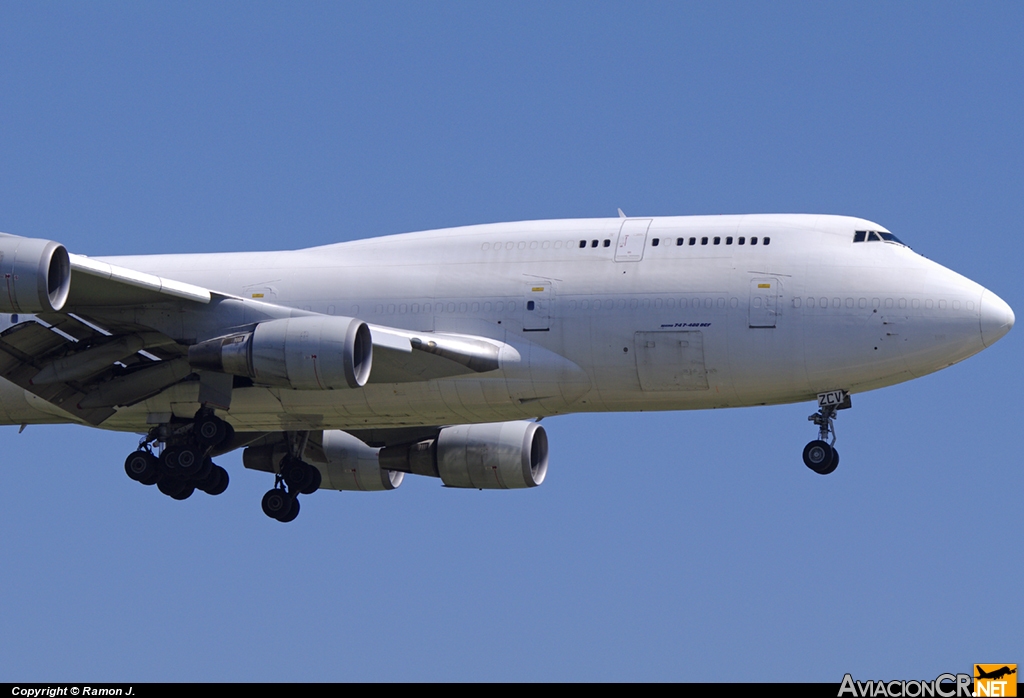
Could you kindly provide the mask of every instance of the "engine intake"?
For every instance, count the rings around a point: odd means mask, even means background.
[[[65,247],[53,241],[0,234],[0,313],[31,313],[60,311],[64,306],[70,293],[71,268],[69,255]]]
[[[369,378],[372,362],[372,340],[369,328],[364,322],[353,318],[330,316],[312,316],[274,320],[259,323],[252,332],[238,333],[201,342],[189,348],[189,363],[193,368],[210,370],[251,378],[255,383],[304,390],[352,389],[364,386]]]

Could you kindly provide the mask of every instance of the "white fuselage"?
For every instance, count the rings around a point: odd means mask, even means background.
[[[107,262],[243,297],[323,314],[351,316],[379,326],[491,338],[513,346],[521,360],[491,372],[418,382],[371,384],[356,390],[297,390],[257,387],[236,388],[228,418],[238,430],[387,427],[500,421],[573,412],[701,409],[805,401],[826,390],[866,391],[925,375],[979,352],[1010,328],[1014,315],[999,298],[976,283],[891,241],[854,242],[855,231],[886,231],[876,224],[857,218],[809,215],[747,215],[618,219],[555,220],[473,226],[354,241],[298,251],[106,258]],[[103,427],[141,431],[159,415],[193,416],[197,408],[197,384],[185,382],[118,412]],[[67,414],[4,382],[0,415],[8,423],[72,421]]]

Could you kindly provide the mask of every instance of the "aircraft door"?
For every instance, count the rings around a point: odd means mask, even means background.
[[[551,281],[546,279],[535,279],[527,281],[526,291],[524,300],[523,331],[549,331],[553,305],[553,289]]]
[[[749,306],[749,328],[772,328],[776,327],[779,305],[780,285],[777,278],[751,278]]]
[[[651,219],[626,219],[621,225],[614,258],[616,262],[634,262],[642,259],[646,242],[647,231],[651,223]]]

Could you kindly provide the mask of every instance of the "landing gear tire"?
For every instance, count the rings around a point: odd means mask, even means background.
[[[226,441],[233,433],[233,429],[223,420],[212,414],[206,414],[195,419],[193,431],[196,440],[201,447],[208,448],[217,447]]]
[[[300,504],[298,498],[291,499],[291,506],[287,514],[277,517],[277,520],[283,523],[287,523],[293,521],[298,515],[300,511]]]
[[[196,481],[202,481],[207,479],[213,471],[215,465],[209,457],[203,459],[202,465],[198,471],[193,475],[192,479]]]
[[[178,477],[166,475],[161,477],[157,485],[160,492],[172,498],[178,499],[180,494],[192,485]],[[192,495],[191,492],[185,497]]]
[[[264,512],[268,517],[284,522],[293,520],[295,517],[285,518],[292,513],[293,503],[297,503],[296,499],[281,489],[276,488],[270,490],[263,496],[261,504]],[[295,514],[297,517],[298,509],[296,506]]]
[[[227,471],[221,467],[214,465],[206,478],[196,483],[196,487],[201,490],[212,496],[216,496],[223,493],[227,488],[229,483],[229,479]]]
[[[126,458],[125,465],[126,474],[133,480],[146,484],[154,484],[158,478],[158,461],[152,454],[144,450],[140,450],[132,453]]]
[[[172,499],[179,500],[179,501],[184,500],[190,497],[194,492],[196,488],[192,483],[186,483],[184,488],[175,494],[170,495]]]
[[[831,445],[824,441],[820,440],[815,440],[806,445],[803,452],[803,460],[806,466],[816,473],[824,475],[833,472],[838,465],[839,459],[838,453]]]
[[[839,453],[833,446],[833,458],[829,467],[821,472],[822,475],[830,474],[835,471],[838,466],[839,462]]]
[[[322,481],[322,476],[317,468],[300,460],[292,458],[282,468],[282,476],[291,491],[307,495],[314,493],[318,490]]]
[[[189,446],[184,447],[167,449],[163,455],[163,463],[167,473],[178,477],[187,478],[194,477],[204,466],[204,457],[196,448]]]
[[[307,467],[310,471],[310,481],[306,488],[300,490],[302,494],[307,495],[312,494],[318,490],[322,483],[322,476],[318,468],[307,463]]]

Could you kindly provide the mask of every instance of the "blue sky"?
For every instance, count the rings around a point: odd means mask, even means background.
[[[546,420],[553,462],[543,488],[514,492],[448,491],[436,481],[411,477],[394,493],[317,493],[287,527],[265,518],[258,506],[269,476],[243,470],[238,453],[220,459],[233,478],[225,495],[175,502],[128,480],[121,466],[137,437],[70,426],[0,429],[5,504],[0,511],[0,681],[506,680],[811,680],[929,678],[979,662],[1021,662],[1022,460],[1014,435],[1023,419],[1020,329],[977,357],[924,379],[856,397],[837,422],[842,466],[824,479],[800,463],[812,404],[704,412],[583,415]],[[1013,3],[5,3],[0,6],[0,231],[61,241],[72,251],[90,255],[293,248],[435,227],[536,218],[717,213],[812,212],[859,215],[882,223],[917,251],[991,288],[1021,313],[1024,7]]]

